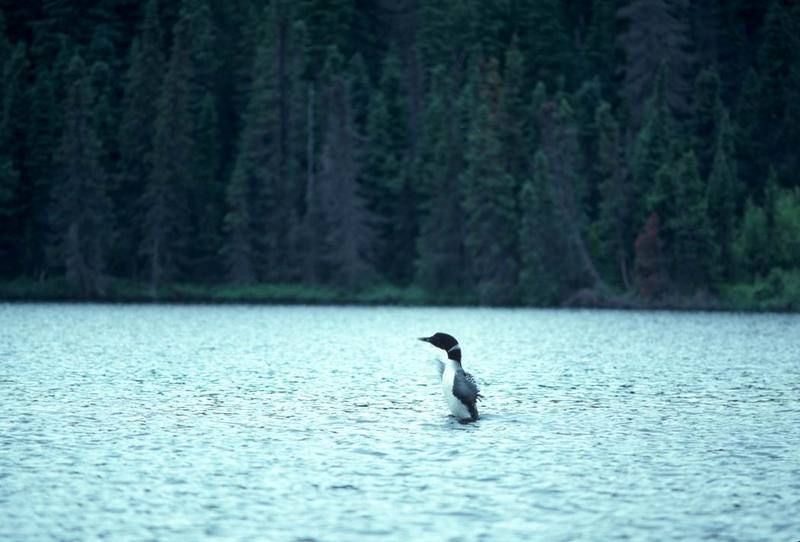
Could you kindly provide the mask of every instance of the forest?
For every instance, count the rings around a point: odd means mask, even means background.
[[[800,310],[800,2],[782,0],[137,0],[0,0],[0,298],[386,302],[542,306],[672,307]]]

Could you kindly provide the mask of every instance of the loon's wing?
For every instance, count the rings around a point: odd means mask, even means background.
[[[465,371],[464,370],[464,375],[467,381],[474,387],[476,392],[476,396],[479,400],[484,398],[483,397],[480,393],[480,391],[473,376],[469,373]]]
[[[472,378],[468,378],[463,370],[459,369],[456,373],[454,380],[452,392],[461,402],[465,404],[474,418],[477,418],[477,410],[475,405],[476,401],[479,396],[479,391]]]

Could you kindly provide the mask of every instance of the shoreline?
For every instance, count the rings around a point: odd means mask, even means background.
[[[146,284],[112,281],[105,295],[84,295],[70,287],[60,278],[45,281],[15,280],[0,281],[0,303],[129,304],[200,305],[265,305],[364,306],[499,308],[576,309],[637,311],[756,313],[797,314],[800,309],[790,302],[787,307],[777,300],[762,300],[758,303],[748,303],[730,298],[724,299],[706,294],[691,296],[674,296],[654,302],[647,302],[628,294],[613,296],[602,296],[590,291],[578,291],[562,304],[546,305],[513,304],[501,305],[481,305],[475,297],[468,294],[433,295],[416,286],[404,287],[389,285],[378,285],[353,292],[330,287],[298,284],[257,284],[245,286],[217,285],[203,285],[180,283],[167,285],[154,292]]]

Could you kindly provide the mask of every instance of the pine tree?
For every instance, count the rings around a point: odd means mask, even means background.
[[[342,285],[351,290],[361,287],[370,279],[372,272],[365,258],[371,244],[370,233],[367,224],[367,212],[363,201],[358,192],[358,181],[357,142],[355,136],[348,84],[343,75],[334,78],[328,91],[329,95],[326,100],[329,105],[328,114],[322,147],[318,180],[322,215],[327,229],[325,233],[329,251],[326,255],[333,283]]]
[[[309,39],[306,43],[307,48],[306,55],[308,59],[306,76],[312,77],[320,73],[327,60],[329,49],[335,47],[344,57],[349,58],[353,53],[352,35],[351,30],[354,24],[355,10],[355,0],[303,0],[299,6],[299,15],[303,21],[308,32]]]
[[[674,246],[672,247],[675,260],[675,278],[678,284],[690,292],[699,289],[707,289],[711,281],[715,261],[718,256],[719,248],[714,241],[714,234],[708,212],[708,203],[705,184],[700,177],[696,159],[692,150],[683,156],[678,165],[674,215],[669,220],[669,226],[672,231]]]
[[[364,188],[369,210],[379,220],[375,226],[376,234],[375,264],[384,277],[392,282],[405,284],[412,278],[415,255],[414,240],[416,236],[415,189],[409,178],[410,168],[408,113],[407,103],[402,84],[400,62],[395,52],[390,50],[383,62],[383,70],[378,87],[372,96],[367,124],[367,145],[364,158]]]
[[[173,43],[168,68],[164,78],[158,102],[153,144],[153,163],[141,201],[143,212],[140,251],[147,261],[147,275],[154,295],[163,283],[177,279],[186,262],[190,231],[190,215],[188,195],[192,183],[193,137],[194,120],[190,97],[195,74],[191,54],[191,12],[184,11],[173,29]]]
[[[221,182],[220,164],[221,148],[219,137],[219,117],[214,97],[207,92],[197,123],[195,147],[197,159],[194,180],[196,187],[194,194],[195,199],[194,206],[196,210],[194,228],[196,239],[192,245],[190,254],[191,268],[190,275],[194,280],[207,281],[220,277],[221,269],[217,262],[222,243],[222,230],[223,206],[219,203],[224,200],[225,185]]]
[[[298,206],[301,199],[302,179],[300,155],[304,152],[299,127],[303,113],[302,104],[306,98],[304,88],[299,83],[302,67],[302,58],[298,57],[303,43],[293,35],[291,4],[287,2],[276,2],[268,8],[264,33],[253,68],[252,85],[235,163],[227,195],[228,211],[225,221],[228,238],[224,248],[230,277],[241,283],[258,279],[276,281],[286,280],[296,271],[291,268],[292,238],[296,234]]]
[[[631,207],[629,179],[623,171],[622,145],[619,125],[613,115],[610,104],[602,101],[595,112],[595,124],[597,128],[597,161],[595,165],[595,176],[600,179],[598,192],[600,200],[598,207],[598,217],[593,226],[593,238],[599,256],[598,261],[606,270],[605,276],[615,277],[613,282],[630,289],[629,271],[631,260],[630,248],[633,235],[631,220]]]
[[[528,162],[531,150],[528,146],[527,134],[531,131],[526,114],[527,106],[525,92],[526,87],[524,83],[524,59],[517,45],[518,40],[514,38],[511,45],[508,49],[505,57],[502,88],[500,97],[499,112],[501,116],[499,136],[505,163],[505,170],[512,176],[517,192],[521,189],[524,180],[528,178],[530,169]]]
[[[529,82],[542,81],[552,89],[561,76],[572,79],[576,64],[572,38],[568,26],[563,2],[556,0],[524,0],[519,7],[521,49],[525,55],[525,63],[528,68]]]
[[[27,252],[33,244],[30,236],[32,227],[31,202],[34,196],[30,180],[23,168],[27,158],[27,133],[28,99],[25,82],[25,77],[28,64],[26,49],[23,43],[18,43],[9,56],[0,60],[0,67],[3,73],[3,78],[0,82],[0,191],[3,195],[0,202],[0,250],[4,260],[0,265],[0,273],[10,276],[17,276],[29,271],[29,257]]]
[[[117,126],[118,116],[114,95],[115,91],[113,77],[110,66],[104,61],[98,60],[91,65],[90,75],[94,100],[93,107],[94,128],[101,146],[100,159],[103,169],[108,172],[112,172],[118,156]]]
[[[420,0],[419,13],[420,24],[418,46],[425,72],[429,74],[438,66],[447,71],[449,76],[455,76],[456,72],[464,70],[466,60],[475,51],[479,42],[480,26],[477,14],[481,3],[475,0]]]
[[[748,198],[741,223],[736,233],[733,246],[733,256],[737,273],[737,278],[751,280],[760,275],[765,275],[769,269],[769,253],[763,248],[769,245],[768,223],[766,214],[763,208],[755,203],[752,198]]]
[[[456,109],[454,82],[441,67],[434,70],[424,116],[424,126],[420,160],[418,169],[421,187],[420,231],[417,242],[416,282],[431,292],[444,296],[463,294],[468,285],[467,267],[463,243],[463,216],[461,187],[458,181],[463,162],[462,131]]]
[[[539,306],[547,306],[555,304],[562,300],[570,288],[568,276],[564,275],[568,247],[562,231],[558,226],[560,221],[552,194],[549,165],[545,154],[540,151],[535,154],[532,176],[523,186],[520,196],[519,254],[520,260],[519,287],[520,299],[525,304]]]
[[[267,209],[273,201],[276,169],[275,154],[275,134],[278,130],[278,113],[275,56],[275,12],[269,9],[265,32],[252,69],[252,83],[236,160],[227,192],[228,211],[224,220],[227,239],[223,251],[225,256],[229,278],[235,282],[242,283],[252,282],[257,279],[259,266],[259,238],[265,223],[258,222],[262,209]],[[266,232],[271,236],[274,232]]]
[[[632,223],[635,232],[643,223],[645,218],[652,210],[652,204],[648,207],[642,204],[647,201],[655,183],[656,172],[671,159],[673,154],[672,150],[675,130],[674,121],[667,104],[665,87],[666,81],[666,68],[662,67],[645,112],[644,123],[633,144],[630,163],[632,185],[631,190],[632,201],[639,203],[632,210]]]
[[[123,275],[134,278],[139,278],[139,262],[137,244],[141,236],[141,211],[139,198],[143,188],[150,176],[153,165],[153,148],[159,99],[164,72],[165,62],[161,49],[162,34],[159,22],[157,0],[151,0],[144,6],[144,15],[140,34],[131,47],[129,65],[126,77],[118,139],[120,143],[118,166],[119,172],[113,196],[117,204],[116,222],[118,234],[118,249],[115,255],[118,271]]]
[[[719,124],[721,120],[723,106],[720,94],[721,82],[715,69],[705,69],[696,77],[694,94],[693,113],[691,122],[692,146],[697,157],[701,176],[706,179],[711,169],[714,155],[714,142],[718,139]]]
[[[56,157],[58,177],[54,186],[51,216],[53,231],[53,255],[56,266],[64,271],[67,279],[81,294],[103,295],[106,287],[106,265],[112,239],[111,224],[111,205],[107,193],[107,175],[100,162],[101,147],[97,139],[92,111],[93,99],[90,80],[83,60],[75,55],[66,78],[71,81],[65,105],[64,129]]]
[[[733,147],[733,134],[727,112],[723,110],[719,124],[714,151],[714,155],[708,182],[707,194],[708,204],[708,211],[714,233],[714,240],[719,249],[719,259],[713,270],[713,277],[717,279],[728,279],[732,277],[733,265],[732,247],[738,200],[741,192],[737,175],[737,168],[732,155]]]
[[[769,5],[762,31],[764,36],[764,40],[758,52],[759,78],[759,88],[757,106],[757,133],[763,152],[757,158],[762,171],[767,167],[777,167],[779,176],[788,175],[786,157],[795,154],[796,148],[787,147],[787,126],[785,122],[791,98],[796,98],[800,92],[789,87],[793,64],[800,61],[800,54],[797,50],[800,40],[796,37],[798,24],[793,24],[789,13],[780,1],[772,0]]]
[[[619,60],[615,39],[618,33],[616,16],[618,0],[592,0],[591,17],[584,48],[584,80],[596,76],[600,83],[603,95],[607,100],[613,97],[614,81],[618,67]]]
[[[479,300],[483,304],[511,304],[516,298],[515,290],[518,272],[518,263],[516,253],[518,226],[515,199],[516,191],[513,178],[505,170],[500,139],[502,117],[499,108],[502,89],[497,62],[492,59],[480,68],[480,75],[471,83],[474,103],[467,139],[466,168],[463,178],[463,203],[465,214],[465,243]]]
[[[761,99],[758,74],[751,68],[745,75],[736,106],[735,123],[736,128],[735,133],[736,147],[735,156],[740,166],[740,177],[747,187],[748,193],[752,195],[763,190],[764,180],[763,172],[766,165],[764,161],[766,150],[761,134],[759,104]]]
[[[690,87],[688,79],[691,58],[688,52],[688,27],[685,21],[687,0],[631,0],[629,4],[620,9],[618,15],[629,24],[619,40],[626,57],[625,77],[622,86],[622,93],[635,127],[640,125],[648,96],[652,95],[660,70],[667,69],[670,77],[662,83],[664,98],[674,112],[680,114],[687,112]]]
[[[541,149],[546,156],[549,167],[549,179],[553,201],[558,219],[558,227],[565,240],[570,261],[568,281],[574,293],[583,288],[592,288],[603,291],[607,289],[594,264],[585,241],[586,217],[584,211],[585,190],[579,181],[575,157],[578,153],[578,142],[573,110],[563,94],[557,94],[554,101],[543,104],[540,114],[540,123],[542,128]]]

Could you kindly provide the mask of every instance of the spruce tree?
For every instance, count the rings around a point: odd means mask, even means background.
[[[384,277],[392,282],[406,284],[412,278],[415,255],[414,240],[416,236],[417,221],[415,204],[416,190],[410,178],[410,165],[408,115],[408,101],[402,85],[400,60],[394,51],[390,50],[383,62],[381,80],[371,99],[367,124],[367,144],[364,157],[364,192],[370,212],[378,219],[375,229],[376,233],[375,264]]]
[[[225,186],[222,182],[220,169],[221,145],[219,138],[219,117],[214,97],[208,92],[203,100],[202,107],[197,123],[195,149],[197,159],[194,180],[196,187],[194,194],[195,199],[194,206],[196,211],[194,229],[196,236],[191,248],[190,257],[191,265],[190,278],[200,281],[210,281],[219,277],[222,269],[218,264],[222,241],[222,221],[224,208],[220,202],[224,201]]]
[[[748,198],[741,223],[736,232],[733,247],[733,257],[735,264],[736,278],[749,281],[768,272],[770,260],[768,251],[764,250],[764,246],[769,246],[769,232],[767,216],[763,208],[755,203],[752,198]]]
[[[299,15],[303,21],[308,32],[309,39],[306,43],[308,61],[306,74],[310,77],[320,73],[326,62],[330,48],[334,47],[344,56],[348,58],[353,54],[353,47],[351,30],[354,24],[355,10],[355,0],[303,0],[299,3]]]
[[[669,218],[669,225],[672,230],[675,278],[679,285],[689,293],[699,289],[707,289],[710,285],[719,248],[714,239],[714,234],[708,212],[708,201],[706,197],[706,187],[699,174],[697,161],[692,150],[682,157],[678,165],[674,215]]]
[[[569,288],[568,278],[565,274],[567,244],[563,234],[558,225],[560,221],[552,194],[548,160],[543,152],[538,151],[534,157],[533,172],[531,178],[524,183],[520,196],[520,226],[518,235],[520,264],[519,281],[519,296],[523,303],[536,306],[549,306],[562,301]]]
[[[772,0],[769,5],[762,30],[764,39],[758,53],[758,80],[759,88],[757,104],[756,134],[762,147],[762,153],[756,157],[762,170],[767,167],[776,167],[779,177],[789,174],[787,157],[796,154],[796,148],[788,147],[786,116],[790,106],[790,99],[798,97],[798,91],[789,87],[793,64],[800,61],[800,52],[797,51],[800,40],[796,37],[798,24],[793,24],[790,13],[780,1]]]
[[[519,7],[521,48],[525,55],[525,63],[528,69],[528,82],[542,81],[552,88],[561,76],[571,79],[575,71],[576,62],[572,36],[569,31],[563,2],[556,0],[524,0]]]
[[[714,279],[728,279],[732,277],[733,263],[732,251],[733,235],[737,212],[737,202],[741,193],[737,173],[737,168],[732,155],[733,147],[733,134],[727,112],[723,111],[719,123],[719,127],[714,148],[714,156],[707,185],[708,211],[714,233],[714,240],[719,249],[719,258],[712,271]]]
[[[106,288],[106,266],[112,238],[111,204],[107,194],[108,177],[100,162],[101,147],[97,138],[92,111],[93,99],[90,80],[85,64],[79,56],[75,56],[70,64],[67,80],[71,82],[67,92],[62,139],[56,154],[56,182],[54,186],[51,213],[53,232],[53,262],[57,268],[63,271],[67,279],[82,295],[103,295]]]
[[[670,77],[662,82],[664,98],[674,112],[680,114],[687,112],[690,87],[688,78],[692,59],[688,51],[689,28],[686,22],[686,0],[632,0],[618,11],[619,17],[627,22],[627,28],[618,39],[626,61],[621,91],[635,128],[641,124],[647,101],[657,83],[660,71],[666,68]]]
[[[371,233],[367,224],[367,210],[358,189],[359,165],[357,161],[357,142],[354,129],[348,82],[344,76],[336,76],[327,92],[328,116],[322,144],[317,189],[320,195],[321,210],[327,230],[325,236],[328,247],[326,258],[330,273],[330,278],[334,284],[341,285],[351,290],[361,288],[371,278],[372,272],[366,258],[371,242]]]
[[[516,193],[513,178],[505,169],[500,138],[501,129],[500,98],[502,87],[496,60],[492,59],[479,67],[480,74],[476,73],[470,89],[473,101],[472,116],[467,137],[466,170],[463,177],[463,203],[465,214],[465,244],[479,300],[483,304],[509,304],[516,300],[516,284],[519,270],[516,252],[518,227],[515,199]]]
[[[299,156],[304,150],[294,132],[301,122],[303,112],[300,104],[305,98],[299,79],[301,67],[296,58],[301,43],[294,39],[291,6],[288,2],[275,2],[268,8],[263,37],[253,67],[252,86],[227,197],[228,213],[225,219],[228,240],[224,247],[230,277],[240,282],[258,279],[273,281],[285,280],[294,272],[287,259],[291,251],[291,242],[302,185],[302,177]]]
[[[527,135],[530,131],[530,127],[526,113],[527,106],[525,93],[526,87],[524,80],[525,70],[523,56],[517,45],[518,41],[515,36],[505,56],[502,88],[500,97],[499,112],[502,118],[500,122],[500,141],[503,151],[506,171],[512,176],[517,192],[521,189],[523,182],[529,176],[530,170],[529,164],[531,149],[528,145],[528,139]]]
[[[3,262],[0,266],[0,272],[12,276],[18,276],[31,270],[29,251],[35,246],[31,235],[33,228],[32,217],[30,213],[32,200],[35,196],[32,180],[24,169],[28,154],[26,142],[29,134],[28,116],[29,106],[27,87],[25,82],[28,62],[26,49],[24,43],[18,43],[9,56],[0,59],[3,78],[0,82],[0,167],[2,174],[0,192],[3,192],[0,215],[0,251],[3,255]]]
[[[118,240],[114,257],[118,271],[128,277],[139,278],[138,242],[141,237],[141,218],[140,195],[150,176],[153,166],[153,149],[160,92],[164,73],[165,61],[161,50],[162,34],[159,22],[157,0],[149,0],[145,5],[141,31],[131,47],[122,103],[122,111],[118,139],[120,143],[118,165],[118,176],[113,194],[116,202],[116,220]]]
[[[714,145],[718,137],[723,106],[720,95],[721,83],[717,72],[713,69],[704,69],[697,77],[695,81],[693,112],[691,123],[692,146],[697,157],[701,176],[706,178],[711,170],[714,154]]]
[[[464,216],[459,178],[463,161],[462,130],[457,113],[454,80],[447,75],[443,67],[435,68],[431,78],[431,88],[425,110],[423,135],[418,169],[421,187],[420,218],[420,230],[417,242],[416,282],[431,292],[444,297],[463,294],[468,285],[468,280],[463,242]]]
[[[583,79],[598,77],[604,98],[609,99],[614,98],[615,79],[618,68],[618,53],[615,40],[618,33],[616,16],[618,0],[592,0],[591,18],[586,37],[583,55]]]
[[[672,148],[675,131],[673,118],[666,101],[666,67],[663,65],[645,112],[644,123],[633,143],[630,161],[632,201],[636,203],[632,211],[632,221],[633,231],[638,231],[643,224],[646,216],[654,209],[645,205],[655,184],[655,176],[657,171],[672,158]]]
[[[577,174],[578,170],[575,158],[579,153],[577,131],[573,111],[564,94],[557,94],[554,101],[546,104],[541,108],[540,123],[542,128],[541,149],[547,158],[551,191],[558,219],[558,227],[565,240],[569,258],[571,262],[567,279],[573,293],[585,288],[592,288],[604,292],[607,288],[596,268],[586,243],[585,191]]]
[[[157,114],[154,130],[152,165],[140,202],[143,214],[140,253],[147,261],[147,275],[153,294],[157,295],[157,289],[165,282],[176,280],[187,262],[187,251],[190,245],[190,213],[188,196],[192,183],[194,119],[190,98],[195,75],[191,52],[191,12],[183,11],[173,30],[173,43],[168,66],[157,103]]]
[[[740,166],[741,178],[747,188],[748,194],[753,195],[762,191],[764,184],[764,170],[767,166],[764,158],[767,153],[761,131],[759,105],[761,98],[758,74],[751,68],[745,75],[737,102],[735,116],[736,124],[735,136],[736,146],[735,156]]]
[[[592,228],[593,240],[598,256],[598,263],[605,271],[604,275],[614,277],[612,282],[624,286],[627,290],[631,285],[629,269],[632,261],[631,254],[633,235],[631,220],[631,205],[629,179],[623,169],[622,143],[619,124],[614,117],[608,102],[601,102],[595,113],[595,123],[597,130],[597,160],[595,164],[595,175],[600,181],[598,192],[599,197],[598,216]]]

